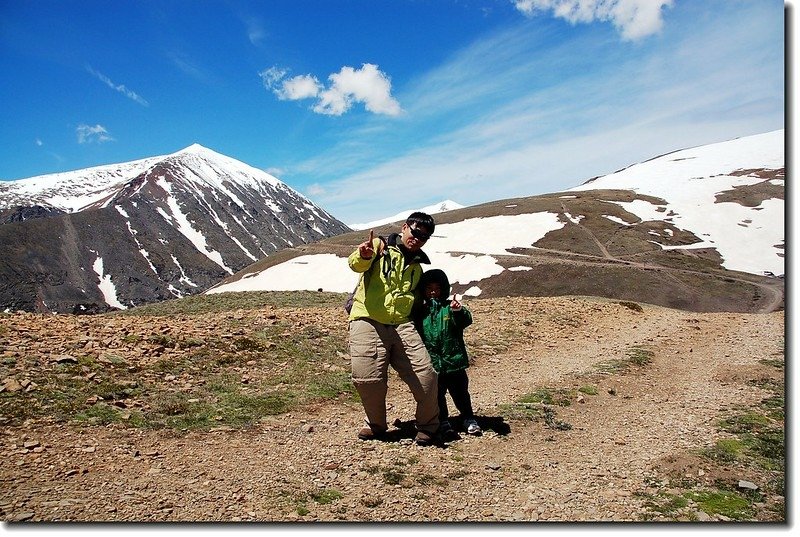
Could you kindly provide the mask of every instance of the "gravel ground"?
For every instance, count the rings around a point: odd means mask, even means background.
[[[38,422],[0,427],[0,514],[12,529],[42,521],[276,522],[319,521],[595,522],[661,520],[648,509],[646,496],[663,489],[671,471],[698,479],[759,480],[758,474],[707,465],[691,454],[714,443],[721,435],[715,423],[731,406],[756,404],[770,394],[752,380],[783,377],[783,370],[763,364],[765,359],[783,359],[784,314],[697,314],[643,305],[643,311],[612,301],[578,297],[477,300],[468,303],[476,322],[468,331],[468,344],[476,359],[469,371],[474,406],[484,430],[483,436],[467,436],[435,447],[421,447],[411,443],[413,408],[410,392],[396,376],[391,377],[388,404],[398,427],[392,441],[360,441],[355,437],[363,416],[358,403],[333,402],[263,419],[257,426],[242,430],[227,428],[183,433],[120,426],[78,426]],[[519,399],[543,387],[567,391],[571,405],[548,407],[553,413],[526,420]],[[633,347],[652,351],[650,363],[610,372],[607,365],[623,361]],[[784,499],[770,498],[753,520],[774,522],[776,514],[766,505]],[[696,520],[726,520],[695,511]],[[583,385],[596,387],[596,394],[577,391]],[[486,345],[502,334],[504,345]]]

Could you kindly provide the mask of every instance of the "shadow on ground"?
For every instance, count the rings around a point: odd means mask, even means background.
[[[417,433],[415,420],[410,420],[404,421],[397,418],[392,425],[395,428],[390,428],[381,439],[381,441],[388,442],[399,442],[406,439],[413,440]],[[474,416],[483,432],[479,436],[489,431],[491,431],[498,435],[503,436],[510,434],[511,429],[509,424],[501,416]],[[466,434],[466,430],[460,417],[450,419],[453,429],[445,438],[437,434],[436,445],[445,446],[446,443],[459,440]]]

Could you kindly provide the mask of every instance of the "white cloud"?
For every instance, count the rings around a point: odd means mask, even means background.
[[[149,106],[149,103],[143,98],[128,88],[124,85],[117,85],[106,76],[99,72],[94,70],[91,66],[87,65],[86,67],[87,71],[103,82],[109,87],[121,93],[130,99],[144,106]]]
[[[401,108],[398,102],[391,95],[391,83],[388,77],[373,64],[363,64],[362,69],[355,69],[351,67],[343,67],[339,73],[330,74],[329,79],[332,83],[329,89],[321,93],[319,102],[313,109],[321,113],[335,115],[340,115],[348,110],[354,102],[363,102],[367,110],[374,113],[395,116],[400,114]]]
[[[35,146],[36,145],[40,147],[44,145],[42,140],[38,138],[36,138],[35,142]]]
[[[265,88],[271,91],[281,100],[299,100],[317,97],[317,102],[312,108],[314,112],[327,115],[341,115],[350,110],[354,103],[363,103],[366,110],[376,114],[395,116],[402,112],[399,102],[391,95],[391,82],[388,76],[378,69],[377,65],[364,63],[360,69],[344,66],[339,72],[329,75],[328,79],[331,83],[327,90],[314,75],[301,75],[286,79],[287,69],[274,66],[264,70],[259,73]]]
[[[275,66],[273,66],[258,73],[266,89],[273,91],[275,91],[277,85],[286,75],[289,70]]]
[[[76,129],[78,143],[82,144],[87,143],[102,143],[110,141],[114,141],[114,139],[103,126],[99,125],[91,126],[85,124],[81,124]]]
[[[637,40],[659,32],[663,24],[661,13],[663,7],[672,7],[674,0],[512,0],[518,10],[528,16],[534,16],[537,10],[542,11],[551,10],[555,16],[566,20],[573,24],[594,22],[595,20],[612,22],[625,40]]]
[[[298,100],[315,97],[321,92],[322,84],[316,78],[310,75],[301,75],[289,79],[283,82],[280,88],[275,90],[276,95],[282,100]]]

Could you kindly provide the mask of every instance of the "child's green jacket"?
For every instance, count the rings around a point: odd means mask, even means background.
[[[459,311],[452,311],[449,302],[442,302],[436,299],[425,300],[425,310],[422,319],[422,336],[428,350],[434,369],[439,373],[451,373],[463,370],[470,366],[465,343],[463,337],[463,330],[472,323],[472,314],[463,304]]]

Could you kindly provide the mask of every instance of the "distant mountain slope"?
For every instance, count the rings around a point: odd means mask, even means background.
[[[784,131],[779,131],[671,153],[594,180],[565,192],[498,201],[438,214],[435,234],[425,247],[434,267],[442,268],[450,275],[454,292],[470,296],[506,296],[589,295],[644,302],[697,311],[764,311],[783,306],[784,242]],[[231,291],[317,289],[342,292],[350,291],[359,277],[348,269],[344,258],[366,237],[364,231],[345,234],[288,250],[250,266],[210,289],[209,293]],[[384,234],[397,230],[397,225],[378,228],[376,232]]]
[[[415,211],[419,211],[427,213],[431,215],[436,215],[448,211],[463,208],[463,206],[451,200],[444,201],[418,209],[409,209],[398,213],[392,216],[365,223],[347,224],[352,230],[364,230],[399,221],[405,221],[408,216]]]
[[[0,183],[0,240],[4,253],[0,261],[0,309],[22,309],[32,311],[71,311],[86,304],[120,308],[197,293],[236,271],[283,248],[311,242],[350,230],[347,226],[274,177],[262,171],[196,144],[174,154],[108,166]]]
[[[685,150],[662,156],[591,181],[570,190],[579,191],[608,189],[627,190],[657,198],[662,201],[641,200],[621,205],[637,219],[619,224],[626,226],[652,221],[664,221],[682,230],[691,232],[701,240],[687,245],[675,245],[654,234],[653,243],[665,249],[677,248],[694,249],[713,248],[720,254],[724,268],[757,274],[770,273],[781,276],[784,272],[784,134],[782,130]]]

